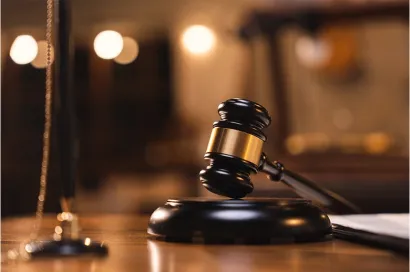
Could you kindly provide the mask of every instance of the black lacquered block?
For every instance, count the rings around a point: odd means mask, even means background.
[[[318,207],[307,200],[297,199],[254,198],[237,200],[217,200],[198,198],[186,198],[184,199],[169,199],[165,204],[154,211],[150,218],[147,232],[153,237],[170,242],[241,244],[266,244],[323,241],[332,238],[332,227],[328,216]]]
[[[106,256],[108,253],[108,249],[103,243],[99,242],[95,242],[88,238],[83,239],[77,239],[73,240],[69,239],[65,240],[65,239],[58,241],[53,240],[47,241],[35,241],[30,243],[25,246],[25,249],[30,256],[35,258],[38,257],[57,257],[80,256],[90,255],[99,256]]]

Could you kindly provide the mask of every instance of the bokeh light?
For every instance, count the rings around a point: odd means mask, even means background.
[[[17,64],[23,65],[31,62],[36,58],[38,51],[38,46],[36,41],[32,36],[28,35],[19,35],[14,41],[11,47],[10,52],[10,56],[13,61]]]
[[[207,27],[200,25],[191,26],[185,30],[182,36],[182,43],[185,49],[191,53],[197,55],[205,54],[212,50],[214,46],[215,42],[215,36],[213,31]]]
[[[354,117],[352,113],[349,109],[345,108],[340,108],[342,109],[338,109],[333,112],[333,122],[335,126],[336,127],[341,130],[345,130],[350,128],[354,122]]]
[[[332,49],[329,43],[324,40],[319,38],[315,38],[308,36],[302,36],[296,41],[295,48],[296,54],[298,58],[302,65],[306,66],[308,68],[319,68],[328,62],[331,56]]]
[[[390,136],[385,133],[381,132],[374,132],[376,133],[371,133],[366,136],[364,140],[364,147],[367,152],[371,154],[382,154],[388,151],[392,144],[392,140]]]
[[[105,59],[113,59],[118,56],[121,52],[123,48],[123,44],[124,44],[121,34],[115,31],[110,30],[106,30],[99,33],[96,37],[94,41],[94,49],[96,53],[100,58]]]
[[[139,48],[138,44],[133,38],[129,37],[123,37],[123,48],[120,54],[116,57],[115,57],[114,61],[120,64],[126,65],[134,61],[137,57],[139,52]]]

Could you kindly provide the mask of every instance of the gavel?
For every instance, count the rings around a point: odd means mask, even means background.
[[[262,172],[267,173],[269,180],[282,182],[293,189],[298,195],[321,205],[336,213],[356,213],[360,212],[356,206],[337,194],[321,187],[309,180],[285,168],[283,164],[277,161],[270,161],[263,151],[263,145],[267,138],[263,131],[272,122],[267,110],[257,103],[244,99],[234,98],[226,101],[219,105],[218,110],[221,120],[214,123],[208,146],[204,158],[210,163],[205,169],[200,171],[199,176],[203,186],[208,190],[213,193],[235,199],[240,199],[251,193],[254,188],[250,178],[251,174]]]

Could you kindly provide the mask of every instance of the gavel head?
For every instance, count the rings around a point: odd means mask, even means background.
[[[233,198],[242,198],[253,191],[253,185],[250,179],[250,173],[257,173],[258,167],[262,153],[263,144],[267,139],[262,130],[270,125],[271,119],[266,109],[260,105],[251,101],[236,98],[230,99],[219,105],[218,110],[221,120],[214,123],[208,146],[204,158],[210,162],[206,169],[202,170],[199,175],[203,186],[210,191],[216,194]]]

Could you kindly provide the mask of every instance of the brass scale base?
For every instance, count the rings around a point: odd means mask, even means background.
[[[106,256],[108,253],[108,247],[102,242],[93,241],[87,237],[83,238],[79,237],[78,216],[69,212],[63,212],[57,215],[58,222],[60,220],[60,225],[55,227],[55,231],[53,235],[53,239],[44,241],[38,240],[31,241],[24,246],[24,255],[29,258],[44,257],[57,257],[72,256],[87,255]]]

